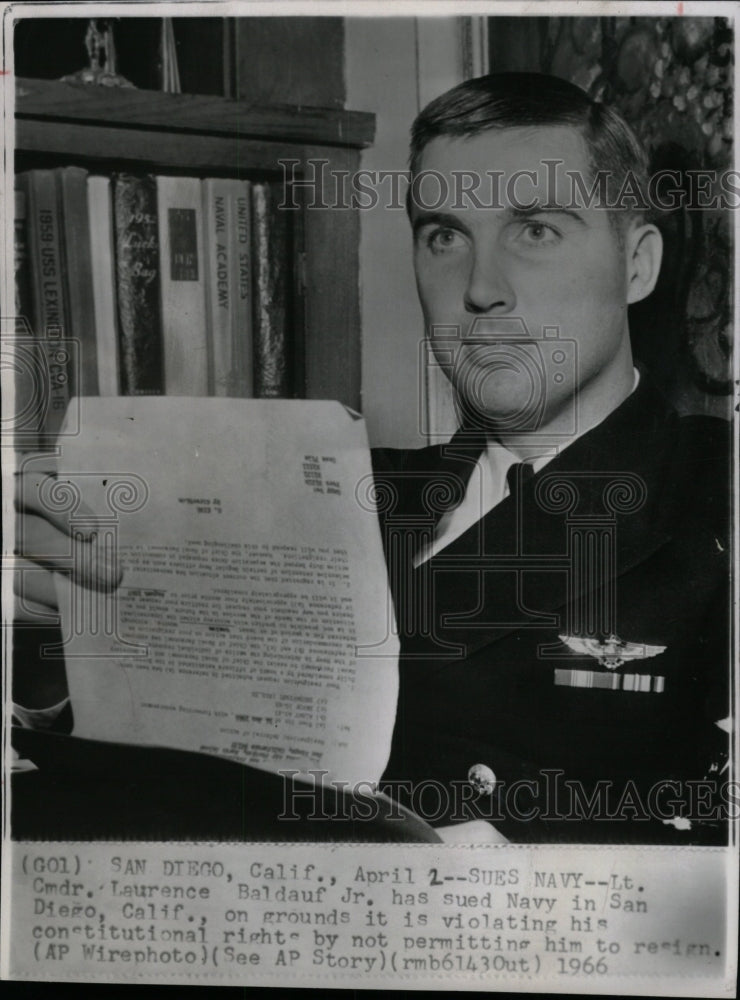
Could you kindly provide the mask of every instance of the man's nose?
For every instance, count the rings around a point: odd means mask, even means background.
[[[500,262],[495,251],[479,250],[475,256],[465,293],[464,302],[466,311],[475,314],[488,313],[494,311],[498,313],[507,313],[513,311],[516,305],[516,296],[512,286],[501,269]]]

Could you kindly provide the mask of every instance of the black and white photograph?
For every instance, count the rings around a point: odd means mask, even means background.
[[[734,101],[736,6],[724,3],[541,4],[357,3],[16,3],[3,9],[4,253],[2,304],[4,803],[2,978],[45,983],[189,984],[192,988],[274,986],[735,996],[737,955],[737,489],[736,228],[740,197]]]

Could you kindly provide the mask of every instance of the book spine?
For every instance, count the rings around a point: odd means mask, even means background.
[[[52,446],[63,421],[69,398],[69,353],[62,339],[65,335],[65,308],[61,248],[60,216],[56,193],[54,170],[32,170],[18,175],[19,186],[26,198],[30,271],[32,327],[44,357],[46,385],[42,389],[44,399],[40,408],[45,411],[41,419],[41,431],[39,443],[43,448]]]
[[[42,394],[38,374],[44,365],[40,357],[40,348],[32,334],[32,313],[30,263],[28,243],[27,210],[27,200],[25,191],[17,187],[15,191],[14,242],[15,312],[12,328],[17,339],[14,344],[15,356],[13,360],[14,380],[14,409],[15,447],[20,450],[37,450],[39,443]]]
[[[87,181],[89,237],[91,249],[91,269],[95,323],[98,391],[101,396],[115,396],[120,390],[115,284],[115,254],[111,186],[110,178],[101,176],[90,176]]]
[[[14,242],[15,307],[17,319],[22,327],[24,319],[31,327],[31,313],[29,259],[27,223],[27,200],[25,191],[17,187],[15,191]]]
[[[206,299],[203,251],[203,228],[201,182],[197,177],[158,177],[156,177],[160,246],[161,297],[165,384],[165,392],[170,395],[193,396],[208,396],[208,349],[206,327]]]
[[[232,326],[235,294],[232,259],[234,251],[231,241],[230,198],[229,181],[224,179],[205,179],[202,183],[204,224],[204,251],[207,280],[206,284],[208,347],[208,394],[216,396],[229,396],[234,395],[232,347]]]
[[[121,392],[126,395],[161,394],[164,390],[163,342],[160,312],[159,234],[158,230],[156,185],[153,176],[139,177],[127,174],[118,174],[113,179],[113,206],[120,357]]]
[[[236,290],[233,328],[234,366],[236,374],[236,395],[247,399],[254,396],[254,357],[253,302],[252,225],[251,182],[235,182],[231,208],[234,221],[233,230],[236,250],[233,257],[234,275],[233,283]]]
[[[279,185],[266,182],[252,183],[252,254],[254,277],[254,393],[257,398],[285,397],[289,394],[286,293],[287,289],[286,275],[288,256],[288,236],[287,213],[276,208],[280,200]]]
[[[77,341],[76,368],[70,372],[70,395],[97,395],[99,391],[90,236],[87,197],[87,170],[71,166],[57,169],[56,176],[62,228],[62,257],[68,305],[67,336]]]

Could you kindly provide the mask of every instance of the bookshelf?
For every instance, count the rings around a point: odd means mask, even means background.
[[[99,171],[132,171],[257,179],[282,179],[281,159],[297,160],[296,176],[312,176],[311,160],[325,160],[324,176],[330,178],[359,169],[360,152],[374,140],[375,119],[370,113],[303,107],[255,107],[246,102],[211,96],[175,95],[143,90],[113,90],[20,78],[16,82],[16,170],[72,164]],[[294,298],[292,395],[307,398],[334,398],[358,410],[361,404],[359,287],[358,274],[359,222],[357,211],[342,207],[308,208],[303,195],[296,194],[303,207],[292,214],[290,277]],[[330,204],[335,196],[331,182],[324,193]]]

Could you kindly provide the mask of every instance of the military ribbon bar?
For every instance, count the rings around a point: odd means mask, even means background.
[[[624,674],[567,668],[554,668],[554,685],[581,688],[595,688],[607,690],[624,691],[643,693],[663,693],[665,686],[665,680],[663,676],[644,674]]]

